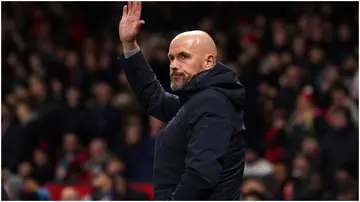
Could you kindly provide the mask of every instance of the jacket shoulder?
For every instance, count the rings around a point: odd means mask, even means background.
[[[209,88],[200,92],[195,95],[189,100],[189,104],[197,109],[200,109],[205,107],[208,108],[221,109],[228,108],[232,105],[231,104],[230,100],[222,93],[214,89],[210,88]]]

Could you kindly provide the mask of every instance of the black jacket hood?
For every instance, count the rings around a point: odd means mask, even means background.
[[[211,88],[220,92],[227,96],[236,107],[243,107],[245,100],[245,88],[240,82],[235,73],[221,62],[217,62],[215,66],[211,69],[200,72],[194,76],[188,84],[181,90],[175,93],[180,96],[180,100],[184,103],[190,98],[197,93],[201,91],[206,89]]]

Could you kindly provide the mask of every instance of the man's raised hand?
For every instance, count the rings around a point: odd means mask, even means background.
[[[125,52],[126,51],[130,51],[136,48],[137,46],[136,41],[136,37],[140,32],[140,26],[146,23],[142,20],[140,20],[141,14],[141,8],[142,6],[140,1],[129,1],[128,4],[123,7],[123,12],[122,17],[119,24],[119,36],[123,46]]]

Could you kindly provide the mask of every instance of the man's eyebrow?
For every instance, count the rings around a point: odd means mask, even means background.
[[[168,53],[168,57],[173,57],[175,55],[185,55],[190,56],[190,53],[184,51],[180,51],[180,52],[174,54],[170,53]]]

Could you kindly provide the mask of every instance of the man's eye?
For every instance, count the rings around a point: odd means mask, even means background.
[[[187,59],[189,57],[185,55],[180,55],[180,59]]]

